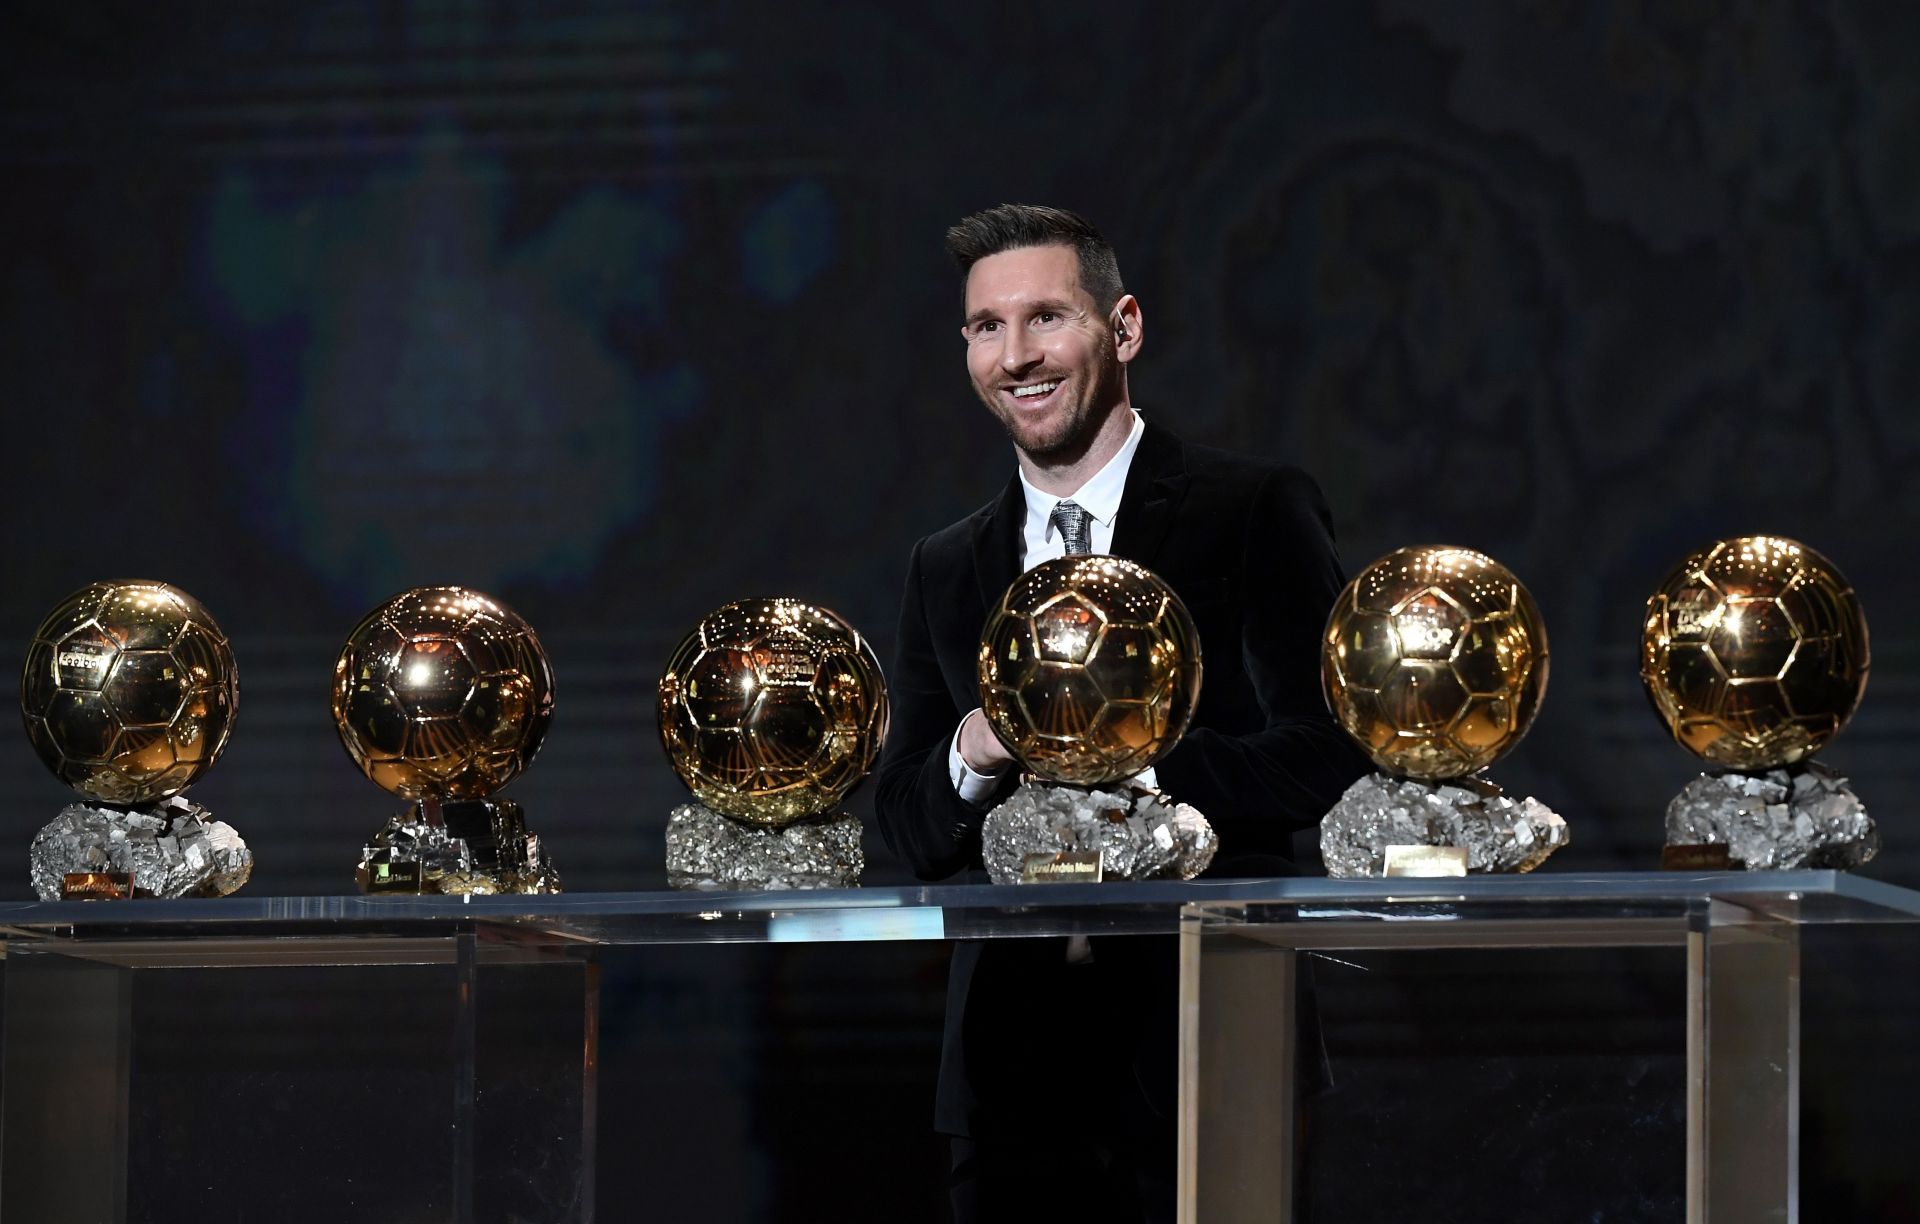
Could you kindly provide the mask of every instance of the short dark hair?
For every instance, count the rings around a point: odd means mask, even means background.
[[[1061,245],[1071,247],[1078,257],[1080,286],[1102,310],[1110,310],[1125,293],[1114,249],[1091,222],[1069,210],[1029,204],[1002,204],[965,217],[946,232],[945,245],[964,278],[979,259],[1013,249]]]

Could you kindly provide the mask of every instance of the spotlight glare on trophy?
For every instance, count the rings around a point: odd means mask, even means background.
[[[67,597],[44,618],[28,648],[21,681],[21,704],[29,739],[45,765],[90,802],[71,804],[35,836],[30,853],[30,877],[39,898],[129,896],[219,896],[243,886],[252,871],[252,854],[231,827],[180,795],[219,759],[238,709],[237,667],[227,639],[207,610],[186,592],[162,582],[126,580],[94,583]]]
[[[1871,859],[1880,846],[1876,828],[1843,776],[1811,758],[1843,728],[1859,704],[1867,680],[1869,653],[1867,622],[1852,587],[1830,560],[1803,544],[1779,537],[1751,536],[1721,540],[1685,558],[1649,598],[1642,642],[1642,678],[1652,704],[1674,739],[1717,769],[1690,781],[1669,805],[1666,818],[1667,860],[1677,866],[1726,865],[1748,868],[1855,867]]]
[[[665,836],[668,879],[675,888],[775,889],[848,887],[856,884],[864,864],[859,818],[837,809],[874,765],[886,731],[889,707],[882,668],[865,639],[847,622],[827,609],[786,597],[732,602],[703,617],[674,650],[657,686],[658,730],[669,762],[696,799],[673,810]]]
[[[1336,877],[1529,871],[1568,840],[1565,821],[1530,797],[1517,803],[1478,774],[1523,738],[1543,699],[1549,671],[1545,626],[1531,595],[1510,571],[1486,554],[1465,548],[1426,546],[1399,549],[1364,568],[1338,596],[1322,638],[1322,679],[1329,705],[1342,727],[1369,753],[1380,772],[1363,777],[1342,796],[1321,823],[1321,850],[1329,874]]]
[[[517,803],[490,798],[532,762],[551,724],[554,706],[552,671],[545,651],[529,624],[510,609],[480,592],[456,586],[416,588],[397,595],[366,616],[351,633],[335,664],[331,711],[344,747],[369,780],[414,804],[390,820],[364,849],[355,877],[363,892],[468,894],[560,892],[559,875]]]
[[[989,615],[983,633],[977,669],[982,710],[993,732],[1031,776],[988,815],[982,829],[983,859],[994,883],[1071,880],[1191,878],[1207,868],[1218,846],[1212,827],[1197,810],[1129,780],[1156,764],[1181,740],[1198,702],[1202,676],[1201,646],[1193,619],[1176,594],[1158,575],[1128,559],[1084,553],[1046,561],[1017,577]]]

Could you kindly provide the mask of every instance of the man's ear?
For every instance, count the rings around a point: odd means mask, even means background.
[[[1117,356],[1122,363],[1130,362],[1139,352],[1144,336],[1144,320],[1138,301],[1132,294],[1125,294],[1117,302],[1111,315]]]

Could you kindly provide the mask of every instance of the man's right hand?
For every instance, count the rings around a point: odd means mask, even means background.
[[[982,710],[976,708],[963,720],[959,732],[957,747],[962,760],[973,771],[980,774],[996,774],[1012,763],[1014,759],[992,731]]]

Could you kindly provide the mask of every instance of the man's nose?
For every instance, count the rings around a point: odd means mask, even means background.
[[[1038,350],[1025,328],[1014,323],[1005,329],[1000,362],[1004,370],[1010,373],[1016,373],[1033,365],[1039,356]]]

